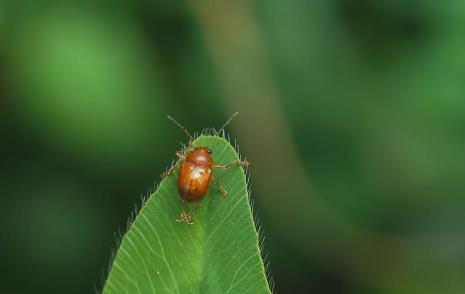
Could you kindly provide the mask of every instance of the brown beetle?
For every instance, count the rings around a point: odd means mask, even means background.
[[[198,208],[208,190],[210,182],[214,183],[216,187],[223,196],[227,196],[227,192],[215,179],[212,173],[212,169],[225,169],[236,166],[248,166],[250,162],[239,160],[226,164],[215,164],[211,156],[212,152],[209,148],[204,146],[194,147],[192,145],[193,138],[190,134],[181,124],[168,115],[167,117],[189,136],[189,143],[187,147],[175,153],[180,160],[181,164],[179,172],[177,186],[181,200],[192,203],[196,203]],[[188,224],[194,224],[190,214],[183,210],[180,216],[175,219],[180,222],[185,220]],[[237,111],[229,118],[221,128],[220,133],[227,126],[238,113]],[[163,176],[172,175],[174,170],[177,166],[177,164],[171,167]]]

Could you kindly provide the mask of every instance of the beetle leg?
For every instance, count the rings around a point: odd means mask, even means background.
[[[248,161],[244,160],[236,160],[232,162],[227,164],[221,165],[217,164],[213,164],[212,167],[213,168],[218,168],[225,169],[237,166],[241,166],[246,167],[251,164]]]
[[[228,193],[216,179],[212,176],[212,181],[220,193],[225,197],[229,194]]]
[[[166,176],[170,175],[174,175],[174,171],[177,167],[179,163],[178,161],[177,163],[170,167],[167,171],[163,172],[161,176],[163,180]],[[176,156],[181,160],[185,160],[186,158],[183,154],[185,151],[185,149],[181,150],[176,152]]]
[[[189,142],[187,146],[182,146],[184,147],[180,150],[176,152],[177,157],[181,159],[185,160],[186,158],[185,154],[189,153],[189,151],[191,151],[195,148],[192,145],[192,140],[189,140]]]
[[[163,172],[161,176],[163,180],[166,176],[173,175],[174,175],[174,170],[177,168],[178,164],[177,162],[176,164],[172,165],[167,171]]]
[[[182,154],[186,151],[184,150],[180,150],[182,151],[177,151],[176,154],[177,157],[182,160],[184,160],[187,158]]]
[[[183,210],[180,216],[179,215],[176,219],[177,222],[181,222],[185,220],[187,224],[193,224],[193,222],[190,214],[188,213],[184,210]]]
[[[176,167],[177,167],[177,164],[176,164],[172,166],[166,171],[161,174],[161,178],[163,179],[168,176],[170,175],[174,175],[174,172],[173,172]]]

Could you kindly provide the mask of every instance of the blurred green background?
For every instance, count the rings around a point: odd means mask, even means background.
[[[461,1],[380,0],[208,1],[78,1],[29,1],[1,0],[0,8],[0,293],[91,293],[101,288],[117,232],[123,230],[134,206],[174,158],[185,136],[164,117],[171,114],[192,131],[219,126],[234,110],[242,113],[229,129],[249,161],[255,211],[265,236],[265,253],[277,293],[465,293],[465,3]]]

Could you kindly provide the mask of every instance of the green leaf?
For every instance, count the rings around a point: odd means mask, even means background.
[[[258,235],[255,228],[248,196],[246,177],[241,166],[222,170],[213,170],[214,176],[229,193],[227,197],[222,196],[214,185],[210,185],[209,191],[198,209],[194,211],[195,205],[180,202],[176,184],[177,175],[168,176],[162,181],[154,194],[148,199],[123,238],[104,286],[103,293],[270,293],[260,252]],[[229,163],[239,158],[237,153],[226,139],[216,136],[201,136],[193,142],[193,146],[207,146],[213,151],[212,155],[215,163]],[[190,225],[184,222],[177,222],[176,218],[184,210],[192,212],[194,224]]]

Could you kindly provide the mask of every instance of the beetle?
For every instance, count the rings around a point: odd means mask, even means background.
[[[198,146],[194,147],[192,144],[194,138],[180,123],[170,116],[166,116],[186,134],[189,139],[188,146],[175,153],[180,160],[161,176],[174,175],[174,171],[179,163],[181,164],[179,170],[177,182],[177,187],[181,201],[197,204],[196,209],[197,209],[208,191],[211,181],[225,198],[228,193],[215,178],[212,173],[212,169],[227,169],[233,167],[240,166],[247,167],[250,163],[245,160],[238,160],[225,164],[218,164],[213,161],[212,154],[212,150],[206,146]],[[175,220],[179,222],[185,221],[189,224],[193,224],[191,215],[184,210]],[[224,129],[239,113],[235,112],[227,120],[220,129],[218,133],[221,133]]]

